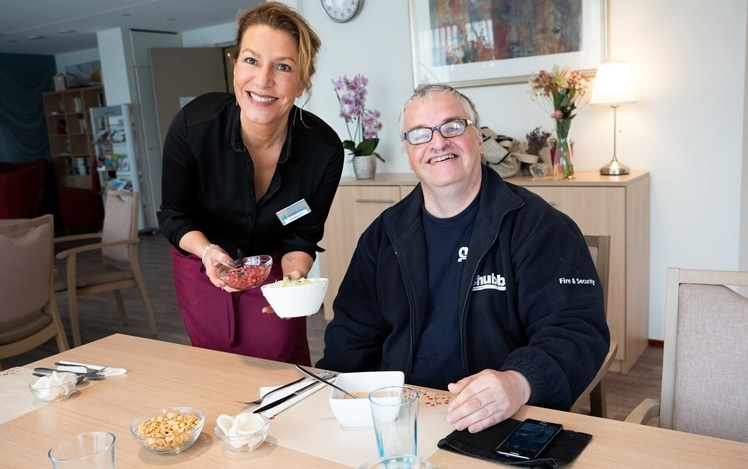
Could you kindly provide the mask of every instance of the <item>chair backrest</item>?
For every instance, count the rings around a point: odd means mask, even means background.
[[[663,362],[663,377],[660,410],[660,427],[744,442],[748,442],[748,407],[745,402],[748,386],[748,299],[727,286],[748,286],[748,271],[692,270],[672,268],[667,270],[665,336]]]
[[[108,191],[106,194],[105,215],[102,233],[102,243],[138,239],[139,193],[126,191]],[[130,246],[122,245],[102,248],[103,255],[107,258],[125,262],[130,262]]]
[[[52,215],[45,215],[31,220],[5,221],[0,224],[0,296],[2,303],[0,310],[0,324],[19,320],[37,313],[51,301],[53,277],[53,247],[54,227]]]
[[[604,292],[604,303],[607,316],[608,289],[610,258],[610,235],[584,235],[585,240],[596,268],[600,282]]]

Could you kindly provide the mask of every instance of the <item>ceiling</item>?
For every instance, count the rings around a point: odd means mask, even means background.
[[[251,9],[263,0],[40,0],[0,0],[0,53],[53,55],[98,47],[96,32],[117,28],[179,33],[196,29],[233,22],[239,9]]]

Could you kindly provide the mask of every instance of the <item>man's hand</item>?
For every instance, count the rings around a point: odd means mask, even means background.
[[[529,382],[523,375],[515,371],[500,372],[488,369],[448,385],[448,390],[457,395],[451,402],[448,408],[447,421],[455,426],[456,430],[463,430],[467,428],[470,433],[476,433],[509,418],[517,412],[521,406],[529,400],[531,393]]]

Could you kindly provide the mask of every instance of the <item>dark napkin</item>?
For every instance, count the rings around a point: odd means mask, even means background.
[[[438,442],[438,448],[478,458],[514,466],[527,467],[535,469],[555,469],[571,462],[580,454],[592,438],[590,434],[566,430],[562,430],[542,453],[539,458],[532,460],[520,460],[504,456],[495,452],[495,448],[515,429],[520,425],[520,421],[513,419],[509,419],[473,435],[466,430],[460,431],[456,430]]]

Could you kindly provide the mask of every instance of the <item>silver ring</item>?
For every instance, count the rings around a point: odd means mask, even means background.
[[[222,285],[221,290],[225,292],[225,286],[223,286]]]

